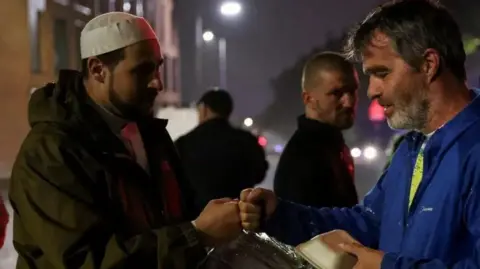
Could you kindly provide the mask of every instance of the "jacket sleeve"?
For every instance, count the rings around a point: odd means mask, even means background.
[[[380,219],[381,219],[384,196],[383,185],[386,174],[384,174],[377,184],[367,195],[364,199],[363,203],[350,208],[318,208],[308,207],[293,203],[284,200],[280,200],[276,211],[272,217],[268,220],[266,227],[266,232],[283,242],[292,245],[297,245],[310,239],[316,235],[336,229],[346,230],[355,238],[365,245],[373,248],[377,247],[379,240]]]
[[[443,261],[438,259],[418,259],[400,255],[396,253],[386,253],[382,262],[381,268],[386,269],[406,269],[410,268],[427,269],[480,269],[480,168],[478,164],[480,163],[480,146],[475,146],[469,155],[460,171],[466,171],[459,177],[465,179],[466,182],[473,182],[468,186],[466,186],[465,191],[464,219],[466,227],[473,242],[475,247],[470,252],[471,256],[452,264],[447,264]]]
[[[76,151],[72,143],[65,143],[62,139],[43,135],[42,138],[30,142],[20,153],[13,170],[10,196],[15,212],[15,225],[28,235],[15,234],[20,239],[13,238],[17,250],[30,244],[41,249],[42,259],[47,260],[56,269],[78,268],[85,269],[103,269],[120,268],[129,263],[131,258],[146,255],[157,259],[157,269],[172,268],[195,268],[196,264],[205,256],[204,248],[198,243],[196,231],[190,222],[174,226],[168,226],[129,238],[122,238],[113,232],[113,228],[106,223],[101,213],[95,205],[93,191],[85,186],[85,182],[92,180],[86,162],[85,153],[80,150]],[[23,242],[28,237],[33,242]]]
[[[2,248],[5,242],[6,235],[8,222],[9,222],[9,215],[7,210],[2,196],[0,196],[0,248]]]

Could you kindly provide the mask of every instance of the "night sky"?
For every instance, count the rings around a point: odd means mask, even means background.
[[[182,82],[183,100],[186,104],[198,98],[205,89],[196,89],[195,84],[194,67],[195,35],[194,30],[195,16],[202,16],[204,23],[204,27],[227,39],[228,89],[234,97],[236,102],[235,116],[239,117],[254,116],[259,115],[275,98],[269,81],[276,76],[283,70],[294,64],[298,58],[324,43],[328,35],[339,35],[350,27],[353,23],[362,18],[374,7],[383,1],[377,0],[237,0],[243,4],[244,9],[241,18],[222,18],[218,11],[221,0],[177,0],[175,12],[177,25],[180,34],[182,57]],[[209,44],[203,48],[204,68],[203,80],[208,85],[218,85],[218,57],[217,47],[213,44]]]

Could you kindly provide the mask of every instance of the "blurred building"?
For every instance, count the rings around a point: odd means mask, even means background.
[[[72,69],[80,69],[80,54],[79,41],[80,33],[85,23],[95,16],[110,11],[124,11],[144,17],[154,26],[162,46],[165,59],[164,69],[162,73],[165,89],[159,96],[157,102],[158,106],[179,105],[181,101],[180,90],[180,67],[177,31],[172,22],[173,0],[8,0],[1,3],[0,15],[0,79],[0,178],[8,177],[15,156],[24,137],[28,131],[27,116],[27,104],[31,92],[48,82],[55,81],[58,70],[67,68]]]

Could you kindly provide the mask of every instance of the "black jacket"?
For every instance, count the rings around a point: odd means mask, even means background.
[[[195,201],[197,206],[197,210],[200,210],[212,199],[228,197],[233,198],[239,197],[240,192],[245,188],[252,187],[263,180],[268,166],[263,148],[258,143],[257,138],[250,133],[243,130],[232,127],[227,120],[218,118],[208,121],[198,126],[191,132],[181,137],[175,142],[187,177],[194,192]]]
[[[274,181],[274,189],[277,195],[281,198],[305,205],[319,207],[348,207],[356,204],[358,199],[353,179],[353,162],[348,148],[345,144],[341,131],[334,127],[314,120],[308,119],[301,115],[298,119],[298,128],[286,146],[278,164]]]

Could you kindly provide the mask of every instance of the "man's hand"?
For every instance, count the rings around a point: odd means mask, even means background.
[[[239,212],[238,201],[227,198],[210,201],[199,216],[194,222],[196,228],[200,235],[201,242],[206,246],[213,247],[230,241],[236,238],[241,233],[242,229]]]
[[[268,190],[260,188],[253,189],[246,189],[241,192],[239,206],[242,225],[245,230],[256,230],[260,227],[260,223],[261,219],[262,209],[260,205],[264,203],[265,207],[266,218],[270,217],[276,209],[278,201],[276,196],[273,191]]]
[[[346,243],[339,246],[346,252],[356,256],[358,260],[357,263],[353,269],[380,269],[384,254],[382,251],[380,251],[368,248],[360,244],[356,243]]]

